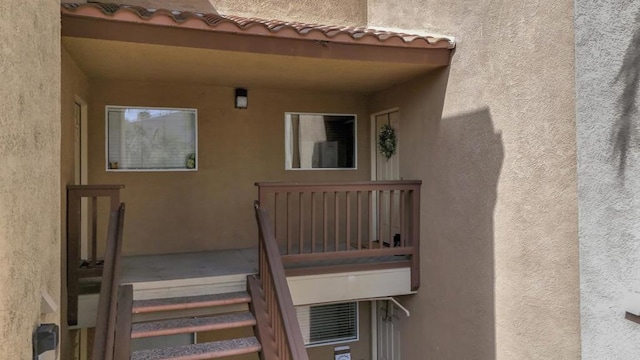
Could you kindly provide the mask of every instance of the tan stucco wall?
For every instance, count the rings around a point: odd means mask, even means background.
[[[66,208],[66,186],[75,183],[75,148],[74,139],[75,135],[74,112],[74,104],[76,100],[76,96],[83,100],[88,102],[89,90],[89,85],[87,77],[79,68],[67,51],[62,48],[61,87],[61,117],[60,121],[61,127],[60,172],[60,193],[61,237],[62,241],[61,245],[61,305],[61,318],[66,320],[66,221],[67,217]],[[61,359],[69,359],[71,348],[71,340],[67,335],[66,321],[61,321],[62,332]]]
[[[59,322],[59,313],[41,316],[41,290],[46,290],[58,303],[60,290],[60,183],[59,179],[60,151],[60,31],[59,8],[57,2],[4,2],[0,3],[0,11],[3,15],[0,21],[0,68],[0,158],[2,162],[0,169],[0,355],[4,359],[32,359],[32,334],[39,322]]]
[[[423,179],[421,268],[422,286],[417,295],[403,299],[413,314],[402,327],[404,359],[467,359],[575,359],[580,357],[580,323],[577,224],[572,1],[547,1],[507,5],[499,2],[452,2],[443,7],[432,1],[369,1],[369,21],[371,25],[433,30],[457,36],[458,46],[450,69],[379,94],[371,102],[372,111],[399,106],[401,119],[401,173],[406,178]],[[446,99],[441,99],[446,85]]]
[[[366,0],[327,0],[323,1],[311,0],[300,0],[296,1],[284,0],[263,0],[259,1],[251,0],[209,0],[219,13],[252,17],[252,16],[264,18],[335,25],[345,25],[362,26],[366,25],[367,7]]]
[[[122,183],[126,186],[122,193],[122,200],[127,203],[124,253],[129,254],[145,254],[196,251],[211,249],[253,247],[258,239],[252,204],[258,195],[254,183],[258,181],[301,181],[366,180],[370,177],[369,142],[369,121],[366,109],[366,97],[356,94],[249,89],[249,109],[240,111],[233,107],[234,88],[206,86],[112,81],[91,81],[91,98],[89,106],[89,180],[91,184]],[[105,105],[117,105],[198,108],[198,172],[106,172],[105,167]],[[284,115],[286,111],[340,113],[353,113],[358,115],[358,170],[285,171],[284,151]]]
[[[270,19],[337,25],[366,26],[367,8],[367,0],[327,0],[323,1],[311,0],[300,0],[296,1],[284,0],[262,0],[258,1],[252,0],[127,0],[122,3],[156,9],[165,9],[223,14]],[[61,0],[61,3],[85,3],[87,0]]]

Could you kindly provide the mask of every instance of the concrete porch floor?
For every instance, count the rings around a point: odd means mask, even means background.
[[[145,283],[150,282],[212,277],[232,275],[247,275],[257,273],[258,269],[258,248],[223,250],[157,255],[124,256],[122,260],[122,283]]]

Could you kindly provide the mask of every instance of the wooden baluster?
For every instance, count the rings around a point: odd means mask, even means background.
[[[280,246],[278,239],[278,220],[277,222],[278,216],[277,205],[278,201],[278,197],[279,193],[278,192],[274,192],[274,207],[273,218],[273,222],[274,228],[273,226],[274,235],[273,233],[275,240],[276,238],[276,244],[277,242]]]
[[[383,248],[383,242],[381,230],[382,207],[383,190],[379,190],[377,193],[377,212],[376,216],[377,232],[376,232],[379,248]]]
[[[304,218],[303,197],[303,192],[299,192],[299,252],[301,255],[304,251],[303,241],[304,231],[304,223],[303,225]]]
[[[280,313],[278,313],[278,318],[276,321],[276,333],[280,335],[279,337],[278,346],[278,351],[279,355],[283,355],[284,351],[283,350],[284,334],[283,330],[281,326],[282,325],[280,321],[281,317],[280,318]]]
[[[290,214],[289,210],[290,196],[290,192],[287,192],[286,195],[285,218],[286,216],[286,228],[287,250],[287,254],[291,254],[291,243]]]
[[[312,192],[311,195],[311,252],[313,253],[315,252],[316,234],[315,210],[315,192]]]
[[[369,231],[369,244],[368,249],[372,249],[373,247],[373,231],[374,233],[373,223],[372,218],[373,220],[373,203],[372,199],[373,197],[372,195],[373,191],[369,189],[368,194],[368,225],[370,230]]]
[[[357,191],[357,198],[356,196],[357,204],[357,235],[356,233],[357,239],[357,250],[362,250],[362,210],[361,191]]]
[[[389,190],[389,204],[388,209],[389,207],[389,211],[388,237],[389,245],[390,247],[394,247],[393,233],[393,206],[394,190]]]
[[[351,246],[350,237],[351,226],[350,219],[350,212],[351,214],[350,207],[351,207],[350,202],[350,193],[351,192],[347,191],[345,196],[346,208],[346,251],[350,250]]]
[[[91,197],[92,207],[92,244],[90,266],[95,268],[97,261],[97,197]]]
[[[266,251],[264,248],[264,244],[263,246],[263,256],[262,254],[263,260],[263,268],[262,273],[265,274],[262,278],[262,284],[263,288],[269,287],[268,286],[268,275],[266,275],[268,271],[268,265],[266,255]]]
[[[328,230],[327,223],[327,199],[326,192],[323,192],[323,252],[327,251]]]
[[[411,203],[412,207],[411,216],[412,217],[411,244],[413,248],[411,277],[412,291],[416,291],[418,289],[420,282],[420,266],[419,268],[420,260],[420,215],[419,217],[420,209],[420,188],[418,187],[411,191]]]
[[[334,251],[339,251],[339,209],[338,192],[334,192]]]
[[[406,238],[405,223],[404,221],[405,217],[405,206],[404,202],[405,192],[404,190],[400,190],[400,203],[399,207],[400,223],[400,245],[401,247],[405,247],[405,236]]]

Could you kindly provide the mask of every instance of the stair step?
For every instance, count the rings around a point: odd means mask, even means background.
[[[211,307],[245,303],[249,303],[251,300],[250,296],[245,292],[233,292],[231,293],[226,293],[186,297],[166,298],[143,300],[137,300],[133,302],[133,308],[132,312],[135,314],[165,311],[171,311],[189,309]]]
[[[261,351],[261,345],[255,337],[243,338],[230,340],[210,342],[198,344],[146,350],[133,352],[130,360],[200,360],[220,358],[230,356],[252,353]]]
[[[254,317],[250,312],[241,312],[207,317],[174,319],[139,323],[133,324],[131,335],[132,338],[140,338],[198,332],[219,330],[249,326],[253,326],[257,323]]]

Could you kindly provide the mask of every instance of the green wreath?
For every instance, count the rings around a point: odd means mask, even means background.
[[[394,128],[388,124],[382,126],[380,133],[378,137],[378,145],[380,153],[388,160],[396,153],[397,145],[397,139]]]

